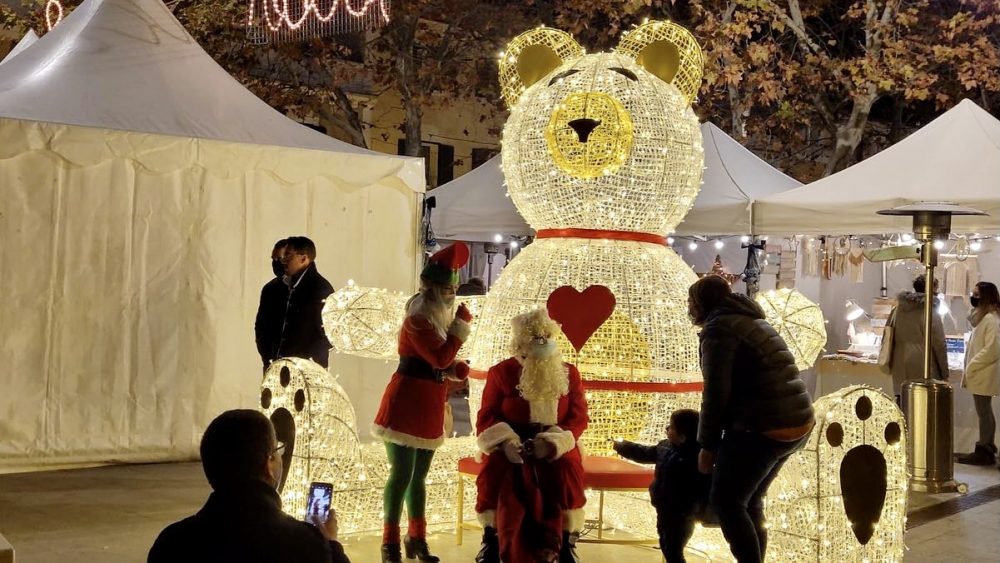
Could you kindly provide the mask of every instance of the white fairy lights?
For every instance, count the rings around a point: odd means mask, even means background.
[[[271,39],[277,41],[287,41],[302,40],[317,36],[351,32],[383,26],[388,23],[390,12],[390,0],[364,0],[360,2],[353,0],[249,0],[247,27],[250,32],[263,32]]]
[[[767,558],[769,562],[788,563],[838,561],[901,562],[903,558],[908,484],[904,418],[894,401],[877,390],[863,386],[852,386],[818,399],[815,404],[816,424],[804,448],[790,458],[770,487],[765,507],[769,538]]]
[[[48,31],[51,31],[56,25],[62,21],[64,14],[63,8],[61,4],[58,0],[48,0],[45,7],[45,18]]]
[[[379,442],[360,444],[357,434],[354,409],[347,395],[331,374],[314,362],[296,358],[282,358],[270,365],[261,388],[260,410],[274,422],[278,440],[286,444],[285,482],[280,492],[284,511],[300,520],[304,517],[309,484],[314,481],[332,483],[334,492],[333,505],[337,512],[341,534],[372,533],[382,528],[382,493],[389,470],[383,444]],[[475,453],[474,437],[449,438],[437,451],[427,481],[427,521],[431,526],[454,522],[457,460]],[[466,505],[474,506],[475,487],[468,487]]]
[[[361,287],[350,280],[346,286],[336,291],[327,298],[322,314],[324,330],[330,343],[336,351],[370,358],[389,359],[397,357],[398,333],[405,313],[404,308],[409,296],[400,292],[394,292],[383,289]]]
[[[813,365],[826,342],[827,336],[822,310],[797,290],[788,288],[758,293],[755,299],[765,312],[766,320],[772,325],[788,346],[796,361],[796,366],[801,370],[808,369]]]

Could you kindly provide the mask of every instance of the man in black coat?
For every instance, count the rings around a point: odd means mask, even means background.
[[[295,357],[309,359],[326,368],[328,364],[330,345],[322,326],[322,311],[325,299],[334,291],[331,284],[319,274],[315,264],[316,250],[315,244],[308,237],[296,236],[287,238],[282,258],[284,273],[282,280],[284,294],[276,291],[273,296],[268,296],[269,301],[267,305],[262,302],[261,307],[269,310],[273,307],[280,308],[281,314],[275,322],[277,331],[265,331],[264,337],[273,339],[257,346],[267,352],[267,358],[262,355],[265,365],[281,357]]]
[[[274,277],[262,287],[259,306],[254,325],[256,345],[265,370],[277,356],[277,347],[280,340],[286,305],[288,297],[288,288],[283,281],[284,271],[283,256],[287,240],[281,239],[275,243],[271,257],[271,265]]]
[[[195,515],[170,525],[162,531],[149,551],[147,563],[350,563],[337,539],[336,513],[331,509],[327,520],[310,523],[299,521],[281,512],[281,499],[276,491],[283,469],[282,455],[283,445],[277,442],[272,424],[263,414],[253,410],[230,410],[211,421],[201,441],[201,455],[204,472],[213,490],[203,508]]]

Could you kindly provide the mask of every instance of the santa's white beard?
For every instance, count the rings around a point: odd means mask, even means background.
[[[569,385],[567,368],[563,365],[561,354],[556,353],[546,358],[537,358],[529,356],[521,359],[522,370],[517,388],[523,398],[530,403],[530,422],[546,425],[555,425],[558,421],[558,402],[561,397],[567,394]]]

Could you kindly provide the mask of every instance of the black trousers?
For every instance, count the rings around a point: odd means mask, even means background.
[[[657,508],[657,527],[660,549],[667,563],[686,563],[683,550],[693,534],[695,523],[694,517],[690,510],[674,510]]]

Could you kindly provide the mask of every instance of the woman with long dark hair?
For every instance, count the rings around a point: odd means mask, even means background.
[[[975,286],[969,301],[973,307],[968,318],[973,329],[966,351],[964,376],[962,382],[962,387],[968,389],[972,394],[979,422],[979,438],[973,452],[959,456],[957,462],[974,465],[991,465],[996,462],[997,448],[994,437],[996,432],[996,422],[992,407],[992,397],[1000,394],[1000,296],[996,285],[989,282],[978,282]]]
[[[765,319],[763,311],[757,303],[745,296],[733,293],[727,281],[718,276],[710,275],[697,280],[689,289],[689,316],[699,328],[701,367],[704,383],[698,437],[701,448],[698,459],[699,471],[713,475],[709,503],[718,515],[723,533],[738,563],[759,563],[763,561],[767,540],[763,509],[763,499],[769,486],[787,459],[805,443],[815,422],[812,402],[786,343]]]

